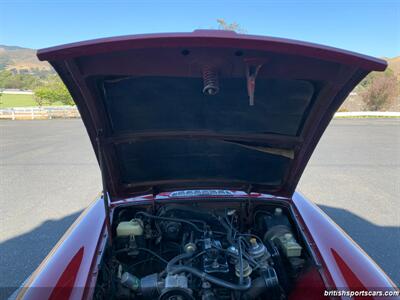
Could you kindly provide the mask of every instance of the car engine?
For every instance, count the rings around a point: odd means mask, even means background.
[[[99,271],[94,299],[144,299],[177,300],[200,299],[204,300],[225,299],[285,299],[302,270],[306,268],[309,258],[304,248],[302,240],[295,227],[286,208],[278,207],[263,207],[251,212],[236,207],[230,208],[224,207],[213,209],[171,204],[162,206],[156,210],[139,210],[132,207],[122,208],[115,212],[113,226],[114,237],[112,246],[108,250]]]

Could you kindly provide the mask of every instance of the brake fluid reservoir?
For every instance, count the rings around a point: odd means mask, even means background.
[[[124,221],[119,223],[116,230],[117,232],[117,236],[129,236],[133,235],[136,236],[141,236],[143,233],[143,223],[141,219],[133,219],[129,221]]]

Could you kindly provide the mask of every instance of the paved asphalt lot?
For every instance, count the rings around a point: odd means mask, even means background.
[[[69,226],[100,190],[100,175],[95,158],[84,128],[80,120],[52,120],[48,121],[0,121],[0,205],[1,209],[0,232],[0,298],[5,297],[32,272],[47,254]],[[335,119],[328,129],[315,152],[303,176],[298,189],[315,202],[345,230],[392,278],[396,283],[400,284],[400,211],[399,207],[400,181],[400,119]]]

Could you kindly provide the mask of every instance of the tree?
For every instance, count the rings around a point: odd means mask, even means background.
[[[0,71],[0,88],[4,88],[27,89],[33,89],[39,86],[40,84],[40,78],[32,74],[23,73],[19,73],[15,71],[9,70],[4,70]]]
[[[34,90],[34,99],[38,106],[41,107],[45,104],[49,104],[51,103],[50,101],[52,93],[52,90],[47,86],[40,86]]]
[[[399,85],[396,78],[391,70],[389,70],[383,73],[373,73],[369,75],[361,85],[364,88],[361,92],[362,99],[365,105],[366,110],[377,111],[384,109],[388,107],[395,101],[399,94]]]
[[[41,86],[40,86],[34,90],[34,96],[35,100],[40,107],[44,104],[51,104],[56,102],[60,102],[65,105],[74,105],[73,100],[67,89],[63,83],[59,78],[54,76],[53,78]]]
[[[231,23],[227,23],[224,19],[218,19],[216,20],[218,24],[218,29],[225,30],[229,30],[234,31],[240,33],[244,33],[246,32],[239,24],[235,22]]]

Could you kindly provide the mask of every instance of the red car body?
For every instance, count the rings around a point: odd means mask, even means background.
[[[396,292],[397,288],[391,280],[357,244],[320,209],[300,194],[296,192],[291,199],[279,199],[287,202],[293,209],[303,230],[307,240],[313,250],[320,265],[319,271],[325,282],[325,287],[316,278],[317,274],[311,274],[302,282],[298,286],[291,299],[327,299],[324,295],[325,290],[339,287],[344,290],[357,291],[376,291],[377,289]],[[75,222],[21,289],[19,297],[23,299],[92,299],[97,275],[97,268],[106,241],[107,233],[105,226],[105,216],[102,199],[98,198],[90,205]],[[154,200],[152,194],[142,197],[132,198],[129,202],[152,204]],[[275,198],[253,193],[252,198],[258,201],[271,201]],[[361,298],[372,299],[382,299],[386,297],[373,296]],[[192,197],[186,199],[181,197],[180,201],[193,201]],[[203,200],[199,196],[199,201]]]
[[[103,196],[96,199],[79,217],[38,268],[29,278],[19,292],[18,299],[91,299],[95,288],[99,265],[109,234],[107,226],[114,209],[122,205],[151,205],[171,200],[182,202],[205,201],[203,193],[175,195],[174,191],[199,189],[205,191],[211,188],[229,191],[228,195],[215,197],[229,202],[242,199],[244,194],[252,203],[280,202],[287,206],[292,212],[318,266],[317,271],[311,271],[299,281],[289,299],[323,299],[327,289],[346,289],[352,291],[373,291],[378,289],[396,293],[397,287],[380,268],[320,209],[294,190],[304,168],[325,128],[346,96],[361,79],[372,70],[382,71],[387,67],[384,61],[333,48],[289,40],[241,35],[229,32],[211,31],[197,31],[188,34],[141,35],[91,41],[41,50],[38,54],[40,59],[50,61],[65,82],[80,110],[100,164],[102,160],[101,153],[106,157],[104,166],[109,172],[102,178],[111,198],[105,210]],[[178,180],[173,183],[161,180],[141,183],[134,187],[121,185],[111,152],[102,151],[95,142],[99,141],[98,130],[104,122],[103,111],[92,102],[95,92],[84,76],[88,74],[95,76],[104,72],[123,75],[132,72],[133,66],[122,59],[127,52],[143,49],[150,52],[156,49],[178,49],[182,51],[199,47],[229,49],[239,49],[245,53],[250,50],[254,52],[260,51],[297,58],[290,63],[298,65],[289,70],[292,76],[304,78],[316,76],[332,84],[319,104],[311,109],[298,137],[282,139],[268,134],[269,142],[277,147],[295,145],[295,155],[288,168],[288,174],[279,187],[260,184],[245,190],[241,187],[243,183],[231,184],[221,181],[206,182],[196,186],[191,180]],[[135,68],[144,72],[149,62],[144,58],[142,64],[136,60]],[[156,61],[159,70],[165,68],[168,73],[170,61]],[[271,64],[273,72],[287,76],[287,71]],[[120,142],[129,137],[119,135],[110,142]],[[190,132],[189,136],[198,135],[204,138],[206,133]],[[251,81],[247,81],[249,98],[251,93]],[[177,65],[173,72],[184,73]],[[365,299],[380,299],[379,294]],[[181,134],[175,133],[151,132],[155,134]],[[97,58],[102,60],[104,64],[98,64]],[[245,139],[235,135],[234,139]],[[148,73],[154,72],[149,66]],[[209,201],[214,196],[206,196]],[[214,133],[207,133],[208,137]]]

